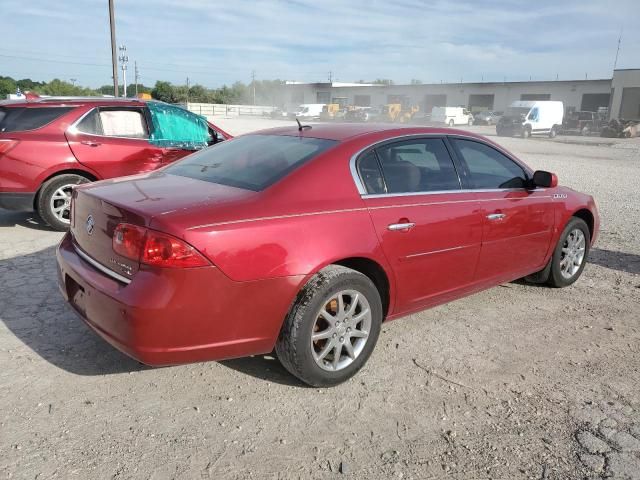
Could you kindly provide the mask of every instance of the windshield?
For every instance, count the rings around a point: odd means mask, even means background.
[[[525,116],[529,113],[530,109],[529,107],[509,107],[505,113],[506,116],[510,116],[514,117]]]
[[[331,140],[291,136],[269,135],[248,135],[221,143],[189,156],[165,169],[168,173],[255,191],[261,191],[287,175],[292,171],[337,143]]]

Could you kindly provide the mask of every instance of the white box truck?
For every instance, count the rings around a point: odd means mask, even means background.
[[[464,107],[433,107],[431,114],[431,123],[444,124],[452,127],[456,125],[473,125],[473,116]]]
[[[295,117],[302,119],[320,119],[323,108],[326,104],[303,104],[298,107],[295,113]]]
[[[528,138],[532,135],[542,134],[547,135],[551,138],[555,137],[561,128],[563,122],[564,112],[564,106],[562,101],[514,101],[496,125],[496,133],[500,136],[508,136],[519,135],[524,138]]]

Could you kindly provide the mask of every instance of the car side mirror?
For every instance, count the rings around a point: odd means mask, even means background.
[[[558,184],[558,180],[557,176],[553,173],[546,171],[540,170],[534,171],[532,182],[534,187],[549,188],[555,188]]]

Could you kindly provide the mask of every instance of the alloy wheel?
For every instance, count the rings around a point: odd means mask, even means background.
[[[566,238],[561,251],[560,264],[560,271],[562,276],[566,279],[571,279],[579,270],[585,258],[586,240],[585,236],[582,230],[576,228],[569,233]]]
[[[60,187],[52,194],[50,201],[50,212],[60,221],[69,225],[70,222],[70,207],[72,190],[75,185],[69,184]]]
[[[367,342],[372,322],[372,315],[369,303],[363,294],[355,290],[343,290],[333,295],[324,302],[316,317],[312,330],[311,340],[312,354],[317,365],[324,370],[331,371],[338,371],[344,369],[355,361],[362,352]]]

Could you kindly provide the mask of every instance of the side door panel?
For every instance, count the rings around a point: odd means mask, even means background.
[[[482,245],[475,277],[478,282],[494,280],[498,282],[523,276],[542,268],[549,248],[554,226],[554,208],[552,194],[545,190],[527,190],[528,175],[519,164],[492,146],[478,140],[457,138],[451,138],[451,143],[463,173],[463,181],[466,187],[475,191],[479,202],[483,226]]]
[[[481,245],[482,219],[474,193],[446,193],[384,198],[364,198],[387,260],[393,269],[397,280],[396,308],[398,312],[411,311],[437,303],[439,297],[469,285],[473,280]],[[390,225],[406,222],[416,224],[411,230],[389,230]]]
[[[363,197],[384,253],[395,275],[396,283],[395,314],[411,312],[438,303],[441,298],[463,289],[472,283],[481,245],[482,219],[476,196],[473,192],[463,192],[457,172],[444,138],[435,136],[419,137],[387,142],[363,154],[358,160],[357,169],[367,193]]]
[[[523,272],[532,273],[543,266],[550,244],[554,223],[553,196],[544,191],[515,190],[502,192],[483,192],[478,194],[482,209],[482,216],[484,220],[482,249],[476,275],[478,279],[488,279],[494,277],[509,277]]]
[[[148,138],[132,138],[121,136],[114,136],[104,135],[102,130],[94,130],[103,128],[99,123],[85,128],[81,121],[75,126],[70,128],[66,133],[70,148],[78,161],[99,174],[101,178],[111,178],[142,173],[154,170],[162,166],[163,156],[162,149],[150,144]],[[87,113],[86,119],[89,115],[97,115],[100,111],[95,109]],[[126,111],[139,111],[143,110],[133,108]],[[109,111],[117,111],[115,108]]]

